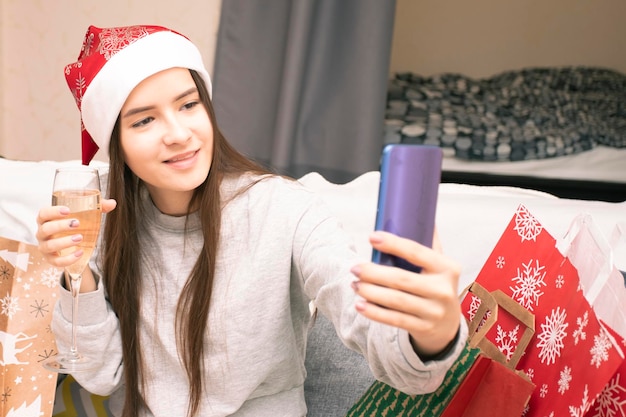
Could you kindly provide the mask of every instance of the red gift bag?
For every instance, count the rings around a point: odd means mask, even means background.
[[[490,293],[478,283],[473,283],[467,291],[482,301],[473,319],[469,324],[469,346],[480,348],[481,353],[458,388],[450,402],[440,417],[496,417],[521,415],[527,404],[535,386],[525,375],[515,369],[534,333],[534,316],[529,312],[499,290]],[[505,313],[525,328],[516,344],[515,354],[510,357],[506,356],[491,342],[485,336]]]
[[[604,388],[585,417],[619,417],[626,416],[626,360],[624,360],[616,372],[609,381]],[[626,350],[626,339],[623,338],[608,326],[607,329],[615,339],[620,343],[623,350]]]
[[[448,371],[442,383],[437,390],[432,393],[410,396],[380,381],[375,381],[347,413],[347,417],[388,417],[395,416],[416,417],[420,416],[437,417],[497,417],[521,415],[534,388],[534,384],[522,373],[514,369],[525,347],[531,339],[534,329],[534,316],[500,291],[490,293],[475,282],[468,290],[482,301],[475,319],[469,323],[468,341],[463,351]],[[508,359],[494,346],[483,338],[487,332],[504,312],[509,312],[525,329],[518,343],[518,356]]]
[[[556,241],[524,206],[520,205],[475,281],[490,291],[500,290],[535,315],[535,332],[524,354],[519,361],[519,366],[536,386],[524,413],[525,417],[571,416],[584,416],[623,362],[623,353],[610,334],[599,321],[593,309],[584,296],[577,270],[557,248]],[[513,357],[517,340],[521,335],[519,324],[506,317],[500,317],[497,325],[490,329],[486,336],[507,358]],[[470,321],[477,314],[480,301],[469,292],[462,302],[463,312]]]
[[[515,372],[498,362],[481,355],[473,365],[470,371],[441,415],[441,417],[496,417],[521,415],[535,387],[531,382],[525,379]]]

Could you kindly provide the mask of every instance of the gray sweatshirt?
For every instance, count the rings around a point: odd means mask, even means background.
[[[205,392],[201,400],[200,416],[306,416],[303,385],[306,374],[304,365],[307,331],[311,321],[310,301],[333,322],[344,344],[366,356],[375,377],[409,394],[433,390],[440,384],[446,371],[461,351],[467,332],[464,324],[458,344],[444,360],[423,363],[412,350],[407,332],[364,319],[354,308],[356,297],[350,285],[355,278],[348,270],[359,261],[350,238],[319,197],[294,181],[273,177],[262,181],[229,203],[224,209],[213,296],[208,325],[208,345],[205,358]],[[140,336],[146,367],[147,391],[143,394],[149,409],[141,416],[173,417],[185,415],[188,403],[188,383],[177,349],[174,326],[178,298],[202,246],[199,218],[192,214],[186,236],[184,232],[185,218],[168,216],[159,212],[145,192],[144,203],[147,213],[139,233],[146,255],[142,261],[142,284]],[[118,319],[107,302],[101,281],[96,292],[80,294],[78,331],[79,351],[103,359],[103,366],[96,371],[74,374],[75,379],[91,393],[111,395],[110,408],[118,416],[123,402],[123,365]],[[70,338],[71,296],[63,290],[52,322],[60,351],[68,349]],[[222,187],[226,197],[250,178],[226,181]]]

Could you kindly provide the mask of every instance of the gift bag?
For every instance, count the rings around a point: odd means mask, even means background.
[[[622,273],[616,267],[614,261],[619,256],[622,260],[626,254],[620,251],[626,249],[626,223],[616,225],[610,240],[601,233],[590,216],[583,214],[575,219],[560,245],[561,251],[568,257],[579,272],[582,288],[586,299],[591,303],[598,318],[621,348],[626,352],[626,287]],[[626,361],[624,360],[584,417],[609,417],[626,416]]]
[[[536,331],[519,363],[519,368],[523,370],[536,386],[524,413],[524,417],[565,416],[584,416],[623,363],[623,352],[610,333],[598,319],[592,307],[584,295],[577,270],[567,258],[557,248],[556,241],[533,215],[523,206],[519,207],[475,280],[489,291],[501,290],[535,315]],[[508,357],[515,355],[513,345],[520,336],[520,327],[513,321],[509,321],[505,317],[484,336]],[[481,300],[469,293],[462,302],[463,312],[470,321],[478,312]]]
[[[466,345],[459,357],[448,371],[442,383],[436,391],[430,394],[412,396],[400,391],[381,381],[375,381],[355,404],[349,410],[346,417],[356,417],[419,416],[440,417],[445,408],[452,398],[461,383],[478,357],[480,350]]]
[[[587,417],[617,417],[626,416],[626,359],[611,378],[589,410],[584,416]],[[623,350],[626,348],[626,340],[607,325],[607,329],[620,344]]]
[[[91,393],[87,391],[76,381],[72,375],[67,375],[57,387],[56,392],[56,397],[52,415],[54,417],[111,417],[113,415],[109,408],[109,396],[102,396]]]
[[[499,290],[490,293],[478,283],[472,283],[468,292],[482,301],[469,326],[469,344],[479,348],[481,353],[440,417],[496,417],[521,415],[535,387],[525,374],[515,369],[535,331],[534,316],[529,312]],[[495,326],[504,315],[524,329],[520,332],[520,338],[512,343],[512,355],[506,355],[485,336]]]
[[[619,253],[619,249],[626,249],[626,223],[616,225],[610,241],[601,233],[589,215],[581,214],[574,219],[566,235],[559,243],[560,250],[571,262],[579,272],[581,288],[586,299],[592,306],[597,317],[620,335],[622,339],[626,339],[626,287],[622,273],[616,267],[614,262],[615,254]],[[618,256],[626,257],[626,250]]]
[[[1,387],[0,408],[2,417],[48,417],[52,414],[57,378],[57,374],[44,369],[41,362],[57,353],[54,337],[50,329],[51,315],[58,296],[58,282],[63,270],[51,266],[44,261],[36,246],[0,237],[0,303]]]
[[[469,325],[469,334],[468,341],[463,351],[446,374],[440,387],[433,393],[422,395],[410,396],[380,381],[376,381],[349,411],[347,417],[367,416],[372,417],[397,416],[460,417],[499,417],[513,415],[521,415],[535,386],[526,376],[514,369],[534,331],[534,316],[500,291],[491,293],[475,283],[467,290],[483,301]],[[515,318],[524,329],[517,345],[518,349],[516,354],[510,358],[505,357],[494,345],[485,339],[486,334],[504,312]]]

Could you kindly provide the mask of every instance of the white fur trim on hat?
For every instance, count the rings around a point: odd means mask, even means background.
[[[84,126],[100,149],[105,149],[107,153],[111,134],[121,109],[132,90],[141,82],[150,76],[167,69],[179,67],[191,69],[197,71],[203,79],[210,95],[212,90],[210,77],[204,66],[201,55],[197,47],[185,37],[170,31],[161,31],[146,36],[132,43],[113,55],[105,65],[101,68],[88,87],[82,99],[81,110]]]

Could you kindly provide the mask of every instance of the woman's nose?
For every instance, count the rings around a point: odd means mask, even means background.
[[[171,116],[167,118],[166,127],[163,140],[167,145],[171,144],[183,142],[188,141],[191,137],[191,131],[181,118],[175,116]]]

